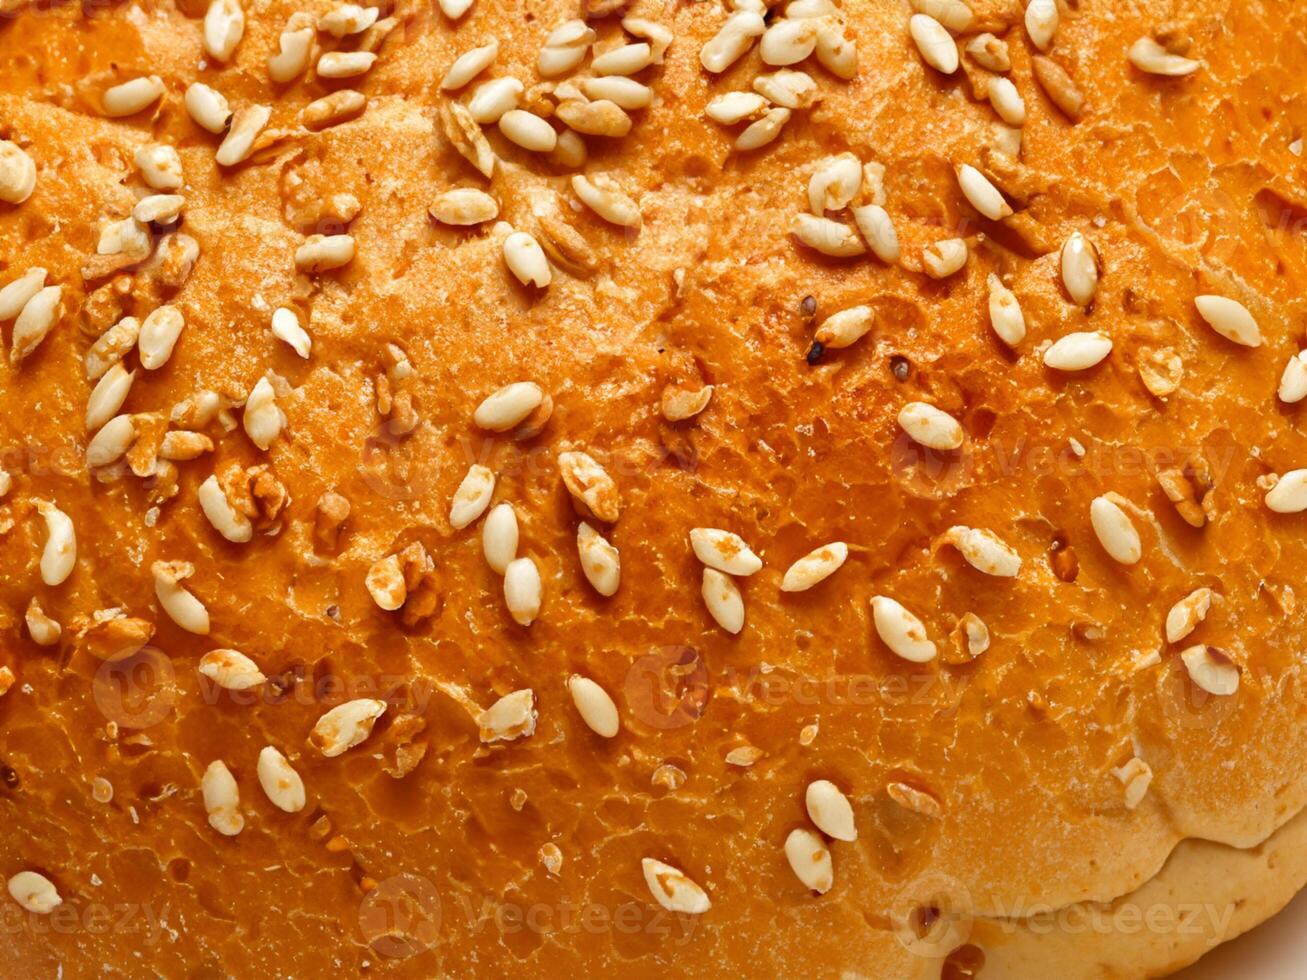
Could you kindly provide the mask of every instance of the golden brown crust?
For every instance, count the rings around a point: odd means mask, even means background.
[[[164,975],[317,975],[329,969],[393,976],[592,973],[937,975],[966,968],[906,947],[894,925],[920,881],[959,882],[993,972],[1091,959],[1124,974],[1172,968],[1273,911],[1301,881],[1299,814],[1307,803],[1299,669],[1307,634],[1295,595],[1307,558],[1303,518],[1266,508],[1267,477],[1307,465],[1299,407],[1276,401],[1276,385],[1307,324],[1304,170],[1306,15],[1295,3],[1063,8],[1052,58],[1084,97],[1075,121],[1050,101],[1016,2],[976,2],[973,28],[1004,37],[1027,115],[1017,156],[984,95],[989,75],[964,53],[955,79],[924,67],[899,1],[841,5],[859,69],[847,82],[808,61],[822,99],[792,114],[772,144],[744,153],[704,108],[765,70],[756,47],[720,78],[702,70],[698,54],[728,16],[718,3],[632,5],[675,35],[665,61],[637,74],[656,94],[623,138],[588,137],[587,173],[607,172],[640,207],[639,229],[606,223],[574,191],[566,161],[520,150],[489,126],[494,177],[485,180],[451,141],[441,77],[459,54],[495,35],[501,48],[490,71],[535,85],[539,47],[578,4],[532,0],[520,9],[479,1],[457,22],[430,4],[395,7],[359,40],[314,44],[376,51],[377,64],[360,79],[269,82],[266,62],[291,14],[329,2],[248,9],[244,36],[225,68],[201,52],[203,4],[29,10],[0,24],[0,134],[36,161],[36,191],[20,205],[0,204],[0,286],[39,265],[62,290],[62,318],[21,363],[4,365],[0,443],[13,486],[0,501],[0,659],[18,678],[0,701],[0,878],[38,869],[58,886],[72,926],[24,916],[0,951],[0,972],[87,976],[141,962]],[[1181,945],[997,935],[984,922],[1017,907],[1115,901],[1152,890],[1245,900],[1230,922]],[[884,168],[884,202],[903,251],[899,263],[823,257],[788,234],[819,163],[843,151]],[[451,500],[473,464],[489,468],[542,580],[543,604],[529,627],[514,621],[476,525],[452,526]],[[145,194],[136,153],[151,141],[176,146],[185,176],[182,233],[141,254],[95,255],[101,231]],[[828,778],[853,802],[858,841],[830,841],[835,886],[817,898],[794,878],[782,842],[807,819],[805,786]],[[737,638],[708,617],[688,532],[698,526],[736,531],[765,564],[740,584],[747,618]],[[87,471],[87,364],[126,351],[134,441],[120,464]],[[506,228],[435,223],[430,205],[452,186],[488,190],[503,222],[534,234],[553,271],[548,287],[522,287],[504,262]],[[272,113],[244,163],[216,165],[217,137],[188,118],[183,93],[196,80]],[[360,746],[326,759],[308,740],[322,712],[348,697],[386,702]],[[925,665],[895,657],[872,626],[872,596],[902,601],[939,649]],[[640,872],[646,856],[675,866],[708,891],[712,908],[694,918],[662,911]],[[550,406],[496,436],[471,421],[487,394],[523,379],[539,384]],[[943,539],[954,526],[994,530],[1022,559],[1016,578],[986,576]],[[54,502],[77,527],[77,562],[66,582],[43,582],[41,500]],[[1114,562],[1095,535],[1090,501],[1117,494],[1142,539],[1138,564]],[[1200,293],[1237,297],[1259,320],[1263,345],[1249,349],[1217,336],[1194,307]],[[106,330],[173,304],[186,324],[164,365],[145,371],[132,329]],[[262,747],[276,746],[305,780],[309,803],[296,815],[273,808],[255,774]],[[575,539],[582,516],[621,552],[621,588],[603,599],[582,570]],[[961,451],[925,452],[897,423],[910,402],[933,404],[962,423]],[[229,838],[209,824],[200,778],[220,758],[236,777],[245,827]],[[1193,643],[1221,648],[1242,671],[1233,697],[1195,688],[1178,654]],[[617,703],[623,729],[609,740],[588,729],[565,686],[572,673],[593,678]],[[1088,308],[1072,303],[1060,272],[1063,243],[1077,231],[1093,243],[1100,281]],[[1042,364],[1050,342],[1085,330],[1113,339],[1105,363],[1073,375]],[[617,491],[587,516],[558,471],[563,452],[588,453]],[[267,678],[253,693],[220,689],[196,667],[215,648],[245,652]],[[1126,59],[1131,43],[1148,35],[1203,63],[1185,78],[1146,76]],[[808,592],[780,591],[790,564],[835,540],[851,546],[846,564]],[[809,360],[816,325],[859,304],[875,312],[871,333]],[[991,272],[1019,297],[1029,335],[1010,350],[988,324]],[[103,91],[142,74],[161,78],[165,96],[134,116],[104,118]],[[1016,213],[986,220],[958,188],[958,165],[983,171]],[[1185,642],[1164,642],[1167,610],[1200,586],[1217,597]],[[296,268],[309,236],[353,236],[353,260],[324,272]],[[307,104],[350,87],[368,100],[337,124],[300,126]],[[507,739],[483,745],[484,709],[527,688]],[[663,416],[663,392],[713,387],[705,409],[674,423]],[[270,330],[276,308],[290,308],[313,341],[308,359]],[[230,508],[225,539],[201,508],[201,485],[213,474]],[[933,244],[965,239],[966,267],[937,280]],[[208,611],[207,636],[174,621],[181,589]],[[44,647],[24,618],[32,598],[63,632]],[[954,649],[969,614],[987,627],[988,648]],[[624,34],[618,17],[593,21],[603,51]],[[401,608],[383,612],[368,582],[403,591]],[[121,929],[90,924],[100,907],[125,915]],[[118,631],[140,652],[105,650]],[[301,264],[324,269],[331,242]]]

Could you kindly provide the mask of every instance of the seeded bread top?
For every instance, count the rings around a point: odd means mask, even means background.
[[[1294,595],[1306,558],[1307,448],[1296,405],[1307,393],[1303,145],[1307,15],[1294,4],[1193,3],[1164,23],[1155,8],[1006,2],[586,3],[441,3],[372,7],[212,4],[20,9],[0,33],[0,312],[6,320],[0,573],[0,875],[30,916],[78,909],[74,929],[19,929],[0,950],[0,974],[149,968],[165,975],[441,974],[916,975],[975,963],[969,918],[1025,917],[1032,906],[1111,900],[1142,885],[1186,837],[1251,848],[1307,803],[1297,676],[1307,632]],[[133,910],[121,929],[87,925],[96,905]]]

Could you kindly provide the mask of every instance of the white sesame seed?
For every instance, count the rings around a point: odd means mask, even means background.
[[[438,4],[443,14],[451,20],[457,20],[464,16],[472,5],[473,0],[438,0]]]
[[[441,89],[445,91],[456,91],[466,86],[479,74],[493,64],[499,51],[499,41],[491,37],[485,45],[471,49],[463,54],[451,65],[441,82]]]
[[[163,96],[166,89],[160,76],[149,76],[136,78],[112,87],[103,93],[101,104],[105,115],[113,117],[122,117],[138,113]]]
[[[1252,348],[1260,347],[1262,340],[1261,331],[1256,320],[1244,305],[1232,299],[1216,295],[1201,295],[1196,298],[1195,303],[1199,312],[1203,318],[1218,334],[1235,343]]]
[[[1035,47],[1042,52],[1049,51],[1059,26],[1059,15],[1057,0],[1030,0],[1026,7],[1024,21],[1027,33]]]
[[[206,12],[203,22],[202,38],[204,51],[211,57],[221,63],[227,63],[232,57],[236,48],[243,36],[245,27],[245,14],[238,0],[212,0]]]
[[[583,175],[574,175],[571,179],[571,185],[578,198],[604,220],[622,227],[639,228],[643,222],[639,207],[634,200],[627,196],[609,175],[602,173],[594,173],[588,177]]]
[[[194,122],[211,133],[223,134],[232,118],[232,114],[227,100],[220,92],[205,84],[196,81],[187,88],[184,99],[185,108]]]
[[[846,795],[831,781],[822,779],[810,782],[805,791],[805,804],[809,817],[821,832],[837,840],[849,842],[856,841],[858,836],[852,806]]]
[[[858,60],[856,44],[846,36],[840,20],[831,14],[818,19],[815,51],[818,62],[830,73],[843,80],[851,80],[856,76]]]
[[[1202,62],[1180,56],[1167,51],[1164,47],[1151,37],[1143,37],[1132,44],[1128,52],[1129,61],[1138,69],[1148,74],[1171,77],[1180,77],[1190,75],[1202,66]]]
[[[11,320],[18,316],[26,305],[44,288],[47,276],[47,269],[40,267],[32,267],[0,289],[0,321]]]
[[[827,210],[836,211],[843,209],[851,202],[861,189],[863,176],[863,165],[853,153],[843,153],[821,163],[810,179],[808,186],[809,208],[815,216],[824,216]]]
[[[1229,696],[1235,694],[1239,686],[1241,673],[1239,667],[1221,650],[1205,645],[1197,645],[1187,649],[1179,655],[1190,678],[1194,684],[1207,693],[1217,696]]]
[[[151,143],[143,146],[137,150],[134,156],[134,163],[148,186],[158,191],[171,191],[179,189],[183,184],[183,172],[180,158],[175,148],[171,145],[159,143]]]
[[[515,144],[533,152],[546,153],[554,149],[557,143],[557,133],[547,121],[525,110],[519,109],[510,109],[499,118],[498,127],[505,137]]]
[[[1303,351],[1289,359],[1282,373],[1277,393],[1279,399],[1287,404],[1296,404],[1307,398],[1307,351]]]
[[[931,67],[945,74],[951,74],[957,71],[959,64],[959,55],[956,43],[943,26],[933,18],[924,14],[914,14],[909,21],[910,33],[924,61]]]
[[[215,649],[203,655],[198,664],[198,672],[226,690],[244,691],[263,685],[267,679],[254,661],[239,651],[231,649]]]
[[[653,64],[653,54],[651,45],[646,42],[626,44],[597,56],[592,60],[591,67],[595,74],[600,76],[611,75],[632,75]]]
[[[815,332],[814,340],[825,348],[840,349],[846,348],[857,342],[871,330],[875,318],[874,311],[868,306],[857,306],[836,312],[826,319]]]
[[[317,24],[319,29],[339,39],[365,31],[376,23],[380,13],[379,8],[362,6],[351,3],[345,3],[334,8],[319,18]]]
[[[745,612],[742,594],[732,578],[713,568],[703,568],[701,588],[701,595],[710,614],[716,623],[731,634],[737,634],[744,628]]]
[[[736,91],[723,94],[714,98],[706,105],[705,112],[709,118],[722,125],[733,125],[746,119],[756,118],[767,109],[767,99],[761,95],[751,92]]]
[[[267,451],[272,443],[280,434],[286,423],[286,416],[277,404],[275,390],[267,376],[258,379],[246,400],[242,417],[243,428],[250,439],[259,449]]]
[[[8,140],[0,140],[0,201],[15,205],[24,203],[34,191],[37,177],[35,164],[31,157],[16,144]]]
[[[488,506],[495,487],[495,474],[489,468],[479,464],[474,464],[469,469],[453,496],[449,518],[450,524],[456,529],[465,528],[479,518]]]
[[[237,836],[244,827],[244,818],[239,809],[239,791],[234,777],[223,761],[215,760],[207,768],[202,778],[201,787],[204,806],[208,816],[208,822],[213,829],[226,836]]]
[[[959,186],[970,204],[985,217],[991,220],[998,220],[1011,215],[1013,211],[1000,192],[987,177],[974,167],[968,164],[962,164],[956,171]]]
[[[1087,370],[1099,364],[1108,357],[1113,348],[1113,341],[1104,333],[1097,331],[1071,333],[1059,339],[1044,352],[1043,363],[1051,369],[1070,372]]]
[[[261,787],[271,802],[282,811],[289,813],[297,813],[303,810],[306,803],[306,793],[303,781],[283,754],[272,746],[265,746],[260,752],[257,763],[257,776]]]
[[[75,566],[77,547],[75,529],[72,519],[52,503],[38,499],[33,502],[36,509],[46,524],[47,534],[40,561],[40,570],[43,583],[51,587],[61,585],[70,576]]]
[[[271,330],[274,336],[286,343],[302,358],[309,359],[312,342],[310,337],[300,323],[298,315],[291,308],[279,307],[273,313],[271,320]]]
[[[572,19],[561,24],[550,33],[538,57],[537,70],[542,78],[554,78],[568,73],[579,67],[597,37],[596,32],[581,19]]]
[[[97,383],[88,400],[85,422],[87,431],[91,432],[100,428],[120,410],[130,391],[136,375],[134,371],[129,372],[119,363],[110,367]]]
[[[483,525],[482,542],[483,554],[490,568],[498,574],[504,575],[509,564],[515,559],[519,541],[519,529],[516,513],[512,505],[506,502],[499,504],[490,510]]]
[[[479,737],[482,742],[509,741],[534,734],[538,714],[535,705],[535,697],[532,689],[527,688],[512,692],[500,698],[488,709],[481,713],[478,719]]]
[[[642,861],[642,869],[647,886],[658,904],[669,911],[693,915],[705,914],[711,907],[710,899],[704,889],[678,869],[655,859],[645,857]]]
[[[1009,125],[1019,127],[1024,125],[1027,113],[1025,103],[1018,89],[1010,79],[1002,77],[994,77],[989,80],[986,91],[990,102],[1001,119]]]
[[[750,151],[759,149],[771,143],[778,137],[791,116],[791,110],[781,107],[777,107],[769,110],[743,130],[735,140],[735,149],[742,151]]]
[[[502,248],[505,261],[513,275],[525,286],[533,285],[539,288],[546,288],[552,280],[551,268],[539,243],[533,236],[526,232],[514,231],[505,238]]]
[[[696,416],[705,410],[712,398],[715,389],[713,385],[706,385],[696,389],[679,388],[670,384],[664,388],[661,398],[661,411],[664,418],[671,422],[683,421]]]
[[[586,79],[582,83],[582,88],[585,94],[592,99],[612,102],[624,110],[644,109],[653,103],[653,90],[648,86],[633,79],[622,76],[612,75]]]
[[[137,434],[133,420],[130,415],[120,415],[109,420],[95,435],[88,444],[86,452],[87,466],[93,469],[109,465],[115,462],[125,454],[135,440]]]
[[[474,413],[474,422],[481,428],[497,432],[507,431],[515,427],[528,417],[543,401],[544,393],[540,386],[533,382],[517,382],[502,387],[484,399]]]
[[[1166,639],[1168,643],[1178,643],[1186,637],[1204,621],[1212,605],[1214,594],[1210,588],[1200,588],[1193,591],[1179,601],[1169,610],[1165,624]]]
[[[524,91],[524,86],[517,78],[509,76],[490,80],[478,86],[468,103],[467,108],[474,120],[479,124],[486,125],[497,123],[505,113],[517,107],[519,99]]]
[[[41,344],[61,318],[63,313],[63,285],[55,285],[42,288],[26,303],[18,314],[11,332],[11,348],[9,357],[11,365],[17,366]]]
[[[315,724],[309,738],[309,743],[320,751],[324,757],[334,758],[365,741],[371,733],[377,720],[387,711],[386,702],[376,699],[355,699],[341,704],[324,713]]]
[[[253,152],[255,141],[266,126],[271,116],[271,108],[260,105],[250,105],[242,108],[232,116],[230,128],[215,154],[215,159],[218,164],[225,167],[232,167],[246,160]]]
[[[133,208],[132,217],[142,224],[172,225],[178,220],[185,205],[184,197],[173,194],[154,194],[141,198]]]
[[[7,889],[10,895],[22,908],[31,913],[44,915],[50,913],[62,904],[62,900],[54,884],[45,876],[33,871],[21,871],[9,878],[7,884]]]
[[[963,239],[950,239],[935,242],[922,250],[922,266],[927,275],[936,279],[943,279],[955,274],[965,267],[969,256],[968,246]]]
[[[672,32],[663,24],[646,18],[628,15],[622,19],[621,24],[623,29],[634,36],[645,39],[650,45],[652,64],[663,64],[667,51],[674,39]]]
[[[803,828],[796,828],[787,835],[784,846],[787,862],[796,876],[805,887],[820,894],[826,893],[833,886],[833,865],[829,848],[819,835]]]
[[[569,676],[567,685],[574,704],[586,725],[597,734],[605,738],[611,738],[617,735],[620,728],[619,712],[613,700],[601,686],[592,680],[577,674]]]
[[[1116,494],[1098,496],[1092,501],[1090,511],[1091,521],[1094,531],[1105,551],[1116,561],[1128,565],[1136,564],[1142,558],[1142,544],[1139,534],[1127,513],[1117,501]]]
[[[354,51],[340,52],[325,52],[319,59],[317,66],[317,73],[321,78],[340,79],[357,77],[366,73],[372,68],[377,58],[376,53],[363,51]]]
[[[877,203],[853,208],[853,216],[859,231],[869,247],[879,260],[887,264],[896,264],[902,254],[896,230],[892,220],[885,208]]]
[[[190,563],[155,561],[151,567],[156,596],[160,606],[173,622],[186,631],[200,635],[208,635],[210,628],[210,620],[207,610],[197,598],[179,583],[194,574],[194,568]]]
[[[285,84],[295,79],[306,71],[311,60],[315,36],[314,28],[308,15],[293,15],[285,30],[278,36],[278,51],[267,58],[267,66],[270,79],[277,84]],[[311,22],[293,29],[291,23],[301,23],[306,20]],[[376,8],[369,8],[375,16]]]
[[[808,108],[814,104],[820,94],[817,84],[806,72],[784,68],[773,73],[761,75],[753,80],[754,91],[774,104],[793,110]]]
[[[965,47],[966,52],[983,68],[994,72],[1005,73],[1011,70],[1012,64],[1007,43],[993,34],[987,32],[978,35],[968,41]]]
[[[197,496],[203,512],[210,523],[224,538],[234,543],[245,543],[251,541],[253,534],[253,526],[247,517],[233,507],[214,475],[210,475],[198,488]]]
[[[916,663],[924,663],[934,659],[937,654],[936,645],[929,640],[923,623],[896,600],[883,596],[874,596],[871,601],[874,625],[880,638],[893,653],[905,660]]]
[[[943,451],[955,450],[961,446],[965,437],[962,427],[954,418],[936,407],[922,402],[910,402],[901,409],[897,418],[899,424],[913,440],[928,448]]]
[[[1265,504],[1271,511],[1282,514],[1296,514],[1307,510],[1307,469],[1298,469],[1287,472],[1278,478],[1265,497]]]
[[[1060,254],[1060,268],[1062,281],[1072,300],[1081,306],[1088,306],[1094,299],[1097,292],[1099,280],[1099,266],[1096,250],[1091,242],[1080,232],[1076,231],[1071,234],[1064,244]]]
[[[979,571],[992,576],[1010,578],[1018,575],[1021,567],[1021,558],[1015,550],[992,531],[958,525],[950,528],[943,536],[943,540],[953,545],[970,565]]]
[[[929,16],[940,22],[947,29],[954,32],[964,32],[971,26],[973,14],[969,6],[962,0],[912,0],[912,8],[918,12]]]
[[[700,61],[704,69],[715,75],[723,72],[748,51],[753,45],[755,39],[763,35],[767,28],[762,14],[757,11],[744,9],[733,12],[718,31],[700,50]]]
[[[348,264],[354,259],[356,252],[355,240],[352,235],[342,234],[330,235],[314,234],[307,237],[297,249],[294,257],[295,265],[301,273],[316,274],[340,268]]]
[[[762,568],[762,561],[737,534],[716,528],[697,527],[690,530],[689,537],[692,548],[696,556],[703,564],[729,575],[747,577],[752,575]]]
[[[791,232],[802,243],[825,255],[836,257],[849,257],[864,254],[867,248],[856,233],[845,224],[826,218],[802,213],[795,216]]]
[[[615,523],[620,516],[621,496],[615,481],[595,459],[586,453],[577,451],[566,451],[559,454],[558,463],[560,474],[577,508],[606,523]]]
[[[849,549],[845,542],[833,542],[813,550],[796,561],[785,572],[781,586],[783,592],[801,592],[812,588],[834,574],[847,560]]]
[[[992,328],[1002,341],[1010,347],[1017,347],[1026,336],[1026,326],[1023,312],[1015,295],[1002,282],[997,275],[990,273],[987,282],[989,291],[988,302],[989,315]]]
[[[610,597],[616,593],[620,584],[620,556],[617,548],[586,522],[581,522],[578,528],[577,539],[578,554],[583,573],[588,582],[601,596]]]
[[[795,20],[784,18],[774,21],[763,34],[760,44],[760,53],[764,63],[773,66],[788,66],[802,61],[812,54],[816,46],[817,24],[812,18]]]
[[[384,611],[396,611],[402,607],[407,598],[407,586],[405,581],[401,559],[397,554],[392,554],[373,562],[365,576],[365,586],[377,606]]]
[[[519,625],[528,626],[539,616],[542,598],[542,583],[539,571],[534,561],[528,557],[515,559],[509,563],[505,571],[503,588],[506,605],[512,617]]]

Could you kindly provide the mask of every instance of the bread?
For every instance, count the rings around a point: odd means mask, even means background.
[[[378,10],[218,3],[16,8],[0,29],[0,284],[5,323],[0,655],[13,680],[0,701],[0,876],[9,883],[2,976],[586,976],[1133,977],[1172,971],[1276,911],[1307,879],[1299,581],[1306,564],[1299,350],[1307,317],[1304,161],[1307,12],[1287,0],[1154,6],[999,0],[799,0],[761,20],[758,4],[607,2],[563,2],[402,4]]]

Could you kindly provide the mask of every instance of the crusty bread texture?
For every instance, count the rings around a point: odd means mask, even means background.
[[[1307,294],[1307,9],[1291,0],[1119,3],[1102,0],[402,0],[367,7],[327,0],[147,0],[81,5],[0,0],[0,785],[0,975],[11,977],[623,976],[1126,977],[1163,975],[1275,912],[1307,879],[1303,573],[1307,566]]]

